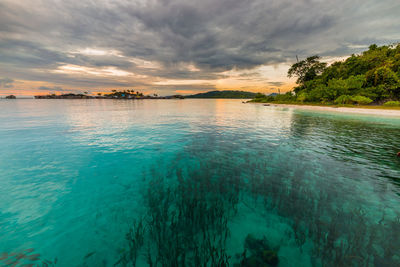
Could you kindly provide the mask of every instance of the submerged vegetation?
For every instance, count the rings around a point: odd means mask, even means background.
[[[282,256],[280,246],[288,242],[297,247],[301,253],[308,253],[312,266],[400,266],[400,259],[397,254],[397,249],[400,245],[400,214],[398,210],[390,209],[383,204],[370,212],[366,201],[357,197],[357,188],[347,194],[343,193],[347,182],[334,174],[326,179],[312,179],[307,164],[301,168],[290,168],[296,159],[291,157],[282,165],[287,165],[287,171],[279,172],[268,167],[272,164],[277,164],[276,160],[266,155],[257,159],[242,154],[243,163],[233,166],[196,148],[190,153],[196,156],[196,162],[177,159],[177,165],[162,171],[156,166],[145,175],[146,190],[143,195],[144,211],[133,224],[127,235],[127,248],[115,265],[127,266],[279,266]],[[228,247],[233,241],[238,239],[231,230],[234,223],[242,216],[247,216],[254,211],[268,225],[267,214],[276,214],[288,225],[288,229],[280,233],[283,239],[279,242],[271,241],[268,232],[248,232],[241,241],[241,245]],[[334,188],[326,184],[335,184]]]
[[[352,104],[363,105],[373,104],[378,105],[391,101],[396,101],[400,100],[400,44],[397,45],[383,46],[371,45],[368,50],[358,55],[352,55],[344,61],[338,61],[333,63],[328,67],[326,63],[320,62],[319,56],[313,56],[292,65],[288,72],[288,77],[297,77],[297,86],[292,91],[282,95],[272,96],[266,96],[258,93],[252,101],[255,102],[265,102],[310,103]]]
[[[20,266],[43,267],[51,267],[56,266],[57,262],[57,258],[53,261],[45,260],[47,259],[42,259],[40,254],[35,252],[33,248],[29,248],[18,252],[9,253],[3,252],[5,253],[0,253],[0,265],[3,266]]]
[[[148,266],[229,266],[229,258],[226,249],[226,243],[230,235],[228,224],[229,220],[236,214],[240,193],[237,175],[232,174],[221,176],[220,169],[214,169],[209,166],[203,166],[198,170],[182,169],[178,167],[176,171],[172,171],[166,175],[159,172],[154,168],[151,172],[151,177],[146,181],[147,187],[143,199],[146,210],[139,222],[134,223],[127,235],[127,239],[129,250],[123,253],[122,258],[116,263],[125,266],[136,266],[138,252],[142,252],[143,257]]]

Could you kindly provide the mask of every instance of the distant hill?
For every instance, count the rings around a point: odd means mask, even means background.
[[[187,98],[219,98],[238,99],[250,99],[255,97],[256,93],[249,92],[243,91],[238,91],[229,90],[225,91],[211,91],[204,93],[200,93],[192,95],[186,96],[184,97]]]

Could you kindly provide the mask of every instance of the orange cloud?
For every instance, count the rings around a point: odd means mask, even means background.
[[[191,90],[190,90],[175,90],[176,93],[183,94],[193,94],[198,92]]]

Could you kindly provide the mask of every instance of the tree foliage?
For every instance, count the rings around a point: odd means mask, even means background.
[[[361,104],[367,104],[372,102],[381,103],[391,100],[400,100],[400,44],[396,45],[384,46],[371,45],[368,50],[358,55],[352,55],[344,61],[337,61],[328,66],[324,63],[320,62],[319,56],[313,56],[292,65],[288,72],[289,77],[298,76],[297,82],[298,86],[293,89],[296,95],[296,100],[302,102],[333,102],[344,104],[351,102]]]
[[[312,80],[320,74],[325,70],[327,64],[319,61],[320,57],[318,55],[314,55],[314,56],[309,57],[306,59],[296,63],[292,65],[288,72],[288,76],[291,77],[296,76],[298,77],[297,82],[299,84],[304,84],[304,82]]]

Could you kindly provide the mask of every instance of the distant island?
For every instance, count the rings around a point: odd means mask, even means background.
[[[297,77],[297,82],[298,86],[286,94],[270,95],[269,96],[259,93],[249,102],[257,102],[266,103],[273,102],[285,104],[311,104],[334,105],[369,105],[389,107],[400,107],[400,44],[395,45],[383,46],[371,45],[368,50],[358,55],[352,55],[344,61],[339,61],[335,62],[328,67],[326,63],[320,62],[320,57],[316,55],[296,63],[292,65],[288,72],[288,77]]]
[[[108,94],[98,93],[96,96],[90,95],[86,92],[85,94],[75,94],[71,93],[58,95],[54,94],[42,95],[33,96],[37,99],[183,99],[184,97],[180,95],[165,96],[163,97],[156,95],[158,94],[149,95],[145,95],[139,91],[129,90],[118,91],[113,89],[112,92]]]
[[[157,94],[149,95],[145,95],[139,91],[131,90],[121,90],[123,91],[112,90],[112,92],[108,94],[104,94],[100,93],[94,96],[87,93],[81,94],[75,94],[71,93],[58,95],[54,94],[42,95],[38,95],[34,97],[37,99],[173,99],[196,98],[208,98],[239,99],[251,99],[255,97],[256,93],[241,91],[210,91],[208,92],[185,96],[181,95],[159,96]]]
[[[251,99],[255,97],[257,93],[243,91],[239,91],[228,90],[224,91],[211,91],[203,93],[194,94],[194,95],[185,96],[185,98],[216,98],[235,99]]]

